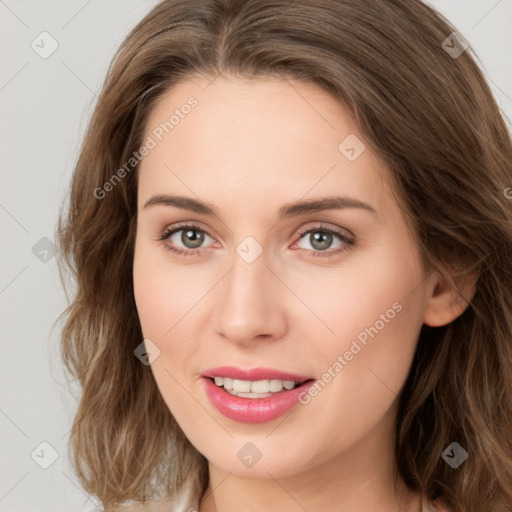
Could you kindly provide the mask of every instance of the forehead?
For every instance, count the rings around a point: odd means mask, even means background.
[[[275,197],[280,204],[299,199],[306,195],[315,196],[337,193],[355,196],[378,207],[383,200],[383,183],[389,176],[383,164],[365,141],[348,109],[316,84],[273,78],[247,80],[222,76],[215,79],[193,78],[175,85],[160,98],[147,119],[144,138],[152,138],[156,145],[142,161],[139,170],[139,206],[152,194],[181,192],[195,195],[215,204],[221,194],[235,202],[262,206]]]

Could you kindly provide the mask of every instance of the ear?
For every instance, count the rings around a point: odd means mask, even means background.
[[[447,271],[433,271],[430,277],[430,282],[426,292],[428,292],[423,321],[426,325],[435,327],[447,325],[463,313],[472,299],[476,291],[477,274],[471,274],[463,276],[455,277]]]

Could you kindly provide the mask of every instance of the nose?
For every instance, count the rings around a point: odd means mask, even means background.
[[[254,341],[263,339],[274,340],[283,336],[286,330],[285,301],[284,292],[286,288],[282,282],[276,275],[276,271],[268,267],[268,262],[263,253],[255,261],[248,263],[235,252],[231,269],[219,285],[218,306],[216,310],[216,325],[218,334],[237,345],[251,345]]]

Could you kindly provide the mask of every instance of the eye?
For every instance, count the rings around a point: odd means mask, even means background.
[[[173,228],[165,230],[159,238],[161,242],[171,241],[173,245],[166,243],[164,244],[167,249],[175,253],[182,255],[187,255],[192,254],[201,255],[205,248],[200,247],[206,238],[211,238],[204,230],[195,225],[188,224],[184,224]],[[183,244],[185,248],[180,248],[178,244]]]
[[[305,239],[310,245],[311,249],[305,248],[315,257],[328,257],[336,255],[351,248],[355,243],[355,239],[347,234],[343,232],[328,226],[320,225],[321,226],[311,227],[299,233],[299,242]],[[201,247],[207,238],[213,239],[206,231],[196,225],[188,224],[183,224],[165,230],[157,240],[164,242],[165,248],[170,251],[183,256],[194,255],[198,256],[203,254],[207,247]],[[337,238],[339,242],[334,249],[329,249],[333,242]],[[184,248],[178,246],[182,244]],[[298,243],[297,241],[292,248]],[[309,234],[309,238],[305,236]]]
[[[330,257],[336,255],[349,249],[355,244],[355,240],[353,236],[348,235],[343,232],[328,226],[321,225],[304,230],[299,233],[300,238],[299,242],[304,239],[309,243],[313,257]],[[340,242],[336,245],[334,249],[330,248],[332,246],[334,238],[337,238]]]

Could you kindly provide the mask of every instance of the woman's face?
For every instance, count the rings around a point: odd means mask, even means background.
[[[138,217],[133,276],[136,303],[144,337],[161,351],[150,366],[164,400],[191,443],[216,467],[241,475],[259,477],[291,475],[354,452],[356,447],[390,451],[397,397],[410,368],[431,284],[423,273],[418,254],[400,210],[390,193],[391,175],[364,139],[347,109],[316,85],[273,79],[243,80],[221,77],[186,81],[169,90],[149,116],[144,140],[148,149],[138,171]],[[289,372],[300,380],[311,379],[298,391],[282,391],[265,398],[235,397],[202,375],[206,372],[211,376],[239,378],[234,388],[248,391],[247,380],[269,380],[252,386],[253,391],[277,390],[287,378],[277,372]],[[227,366],[242,370],[268,368],[268,373],[252,374],[209,370]]]

